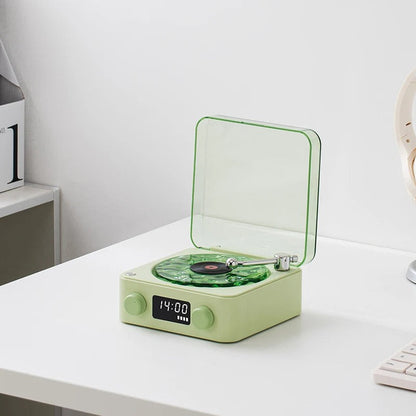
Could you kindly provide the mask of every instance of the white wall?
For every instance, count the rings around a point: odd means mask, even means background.
[[[68,259],[185,216],[189,214],[194,122],[203,114],[222,114],[315,128],[322,137],[323,151],[320,233],[324,235],[416,251],[416,207],[407,195],[402,182],[392,122],[395,98],[404,76],[416,65],[415,21],[416,5],[413,1],[348,1],[340,2],[320,0],[264,1],[177,1],[89,0],[53,1],[0,0],[0,32],[27,97],[27,139],[26,148],[27,180],[62,187],[62,216],[63,258]]]

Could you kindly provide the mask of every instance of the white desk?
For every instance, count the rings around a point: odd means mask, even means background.
[[[297,415],[349,415],[355,414],[388,415],[414,415],[416,393],[373,384],[370,370],[416,335],[416,286],[406,281],[404,275],[408,263],[416,258],[416,254],[407,253],[322,238],[319,242],[317,259],[304,269],[303,315],[236,344],[220,344],[123,324],[118,321],[118,275],[122,271],[188,247],[188,221],[184,220],[0,287],[0,392],[7,394],[101,415],[192,415],[199,414],[241,416],[280,414]]]

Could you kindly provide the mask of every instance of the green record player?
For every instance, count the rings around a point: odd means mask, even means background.
[[[122,273],[120,277],[120,317],[122,322],[220,342],[235,342],[301,314],[301,265],[310,262],[315,255],[317,222],[320,157],[320,139],[313,130],[217,116],[202,118],[196,125],[191,225],[190,238],[194,247]]]

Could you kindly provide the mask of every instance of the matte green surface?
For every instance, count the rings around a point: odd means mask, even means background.
[[[139,315],[143,313],[146,309],[147,305],[147,303],[145,299],[140,293],[134,292],[124,298],[124,310],[131,315]]]
[[[287,272],[280,272],[272,271],[271,276],[261,282],[235,287],[225,287],[221,288],[182,286],[163,281],[153,276],[152,269],[161,259],[123,273],[120,278],[120,317],[121,321],[132,324],[220,342],[235,342],[280,323],[300,314],[301,310],[301,269],[293,268]],[[184,325],[177,323],[152,318],[152,299],[153,295],[183,300],[191,303],[192,312],[190,325]],[[138,293],[143,296],[147,304],[146,310],[140,315],[129,314],[124,306],[124,299],[133,293]],[[207,328],[197,328],[204,325],[204,320],[208,320],[206,312],[199,316],[198,310],[202,307],[209,308],[213,314],[213,324]],[[175,255],[210,252],[202,249],[189,249]],[[194,323],[194,312],[198,314]]]
[[[215,319],[213,313],[208,307],[204,306],[200,306],[200,307],[195,308],[192,313],[191,322],[199,329],[206,329],[210,328],[213,324]]]

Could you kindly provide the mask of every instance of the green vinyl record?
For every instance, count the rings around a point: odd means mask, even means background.
[[[267,267],[262,265],[252,266],[241,266],[223,273],[212,274],[213,269],[224,266],[226,261],[231,255],[219,254],[189,254],[170,258],[159,263],[153,268],[152,272],[157,278],[177,284],[208,287],[221,287],[240,286],[249,283],[258,282],[265,279],[270,275],[270,271]],[[200,263],[203,265],[209,264],[206,274],[192,270],[191,267]],[[242,256],[232,256],[240,261],[248,261],[254,259]]]

